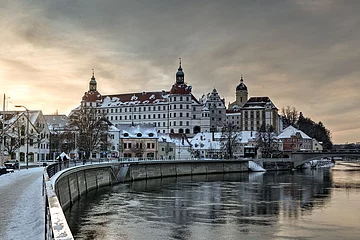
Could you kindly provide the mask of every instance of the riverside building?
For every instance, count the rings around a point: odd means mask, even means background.
[[[158,133],[183,133],[188,136],[192,136],[200,132],[206,132],[210,131],[210,116],[209,109],[199,102],[192,93],[192,87],[186,84],[184,80],[185,75],[182,68],[180,60],[175,82],[169,91],[145,92],[147,91],[132,93],[102,95],[97,90],[97,83],[93,73],[92,77],[89,83],[89,89],[82,98],[81,105],[97,108],[99,113],[104,113],[109,121],[115,125],[116,127],[121,124],[151,124],[156,127]]]

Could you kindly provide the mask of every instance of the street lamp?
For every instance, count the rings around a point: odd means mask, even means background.
[[[29,139],[29,120],[30,122],[29,115],[29,111],[25,106],[21,105],[15,105],[15,107],[21,107],[25,109],[27,113],[27,117],[26,134],[26,169],[28,169],[28,153],[29,141],[28,143]],[[20,163],[19,166],[20,168]]]

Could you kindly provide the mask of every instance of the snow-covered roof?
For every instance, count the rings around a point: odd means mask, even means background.
[[[221,132],[216,132],[212,133],[208,132],[203,132],[205,133],[199,133],[194,136],[190,141],[192,145],[193,149],[207,149],[220,150],[221,148],[221,144],[219,140],[221,137]],[[213,139],[213,135],[214,133],[214,137]]]
[[[260,109],[264,108],[268,106],[272,109],[277,109],[276,107],[270,99],[269,97],[251,97],[245,104],[242,108],[243,109]]]
[[[190,146],[190,142],[186,136],[185,134],[173,133],[168,134],[162,133],[158,133],[158,138],[159,142],[169,142],[175,143],[176,146]]]
[[[44,115],[44,117],[48,125],[50,130],[56,130],[63,129],[67,124],[69,120],[67,116],[65,115]]]
[[[290,136],[294,136],[297,134],[295,133],[300,133],[301,137],[304,139],[311,139],[311,137],[310,137],[300,130],[299,130],[292,126],[290,126],[286,128],[278,135],[278,138],[283,139],[287,139],[292,137]]]
[[[134,125],[124,124],[120,124],[116,126],[120,131],[120,138],[156,138],[158,137],[157,128],[150,124],[142,124]]]
[[[221,145],[220,141],[222,134],[221,132],[213,132],[215,133],[207,132],[202,132],[204,133],[199,133],[194,136],[190,141],[194,149],[221,149]],[[251,142],[255,141],[256,135],[256,131],[243,131],[239,132],[233,133],[238,135],[238,139],[239,143],[246,144],[249,142]]]

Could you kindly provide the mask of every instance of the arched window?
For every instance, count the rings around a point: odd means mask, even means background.
[[[178,131],[180,133],[184,133],[184,131],[181,127]]]
[[[188,134],[190,134],[190,129],[185,129],[185,133]]]

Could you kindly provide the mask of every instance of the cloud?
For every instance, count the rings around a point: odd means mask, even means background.
[[[166,1],[88,1],[82,0],[46,1],[35,0],[31,1],[2,1],[0,11],[0,26],[3,30],[0,39],[0,64],[0,83],[4,92],[11,97],[14,104],[27,103],[32,108],[41,109],[46,113],[52,113],[57,109],[65,114],[79,104],[82,95],[86,90],[94,67],[100,93],[111,94],[141,91],[169,90],[175,79],[175,75],[178,65],[178,58],[182,57],[186,83],[193,85],[193,93],[198,97],[216,87],[220,95],[231,103],[235,98],[235,89],[242,73],[251,96],[269,96],[278,108],[289,105],[294,106],[315,121],[321,121],[332,131],[334,142],[358,141],[360,121],[354,121],[359,114],[358,105],[360,101],[357,83],[360,76],[358,69],[360,58],[359,42],[360,37],[358,12],[360,1],[307,1],[303,0],[283,1]],[[354,128],[354,134],[349,130],[344,133],[347,128]]]

